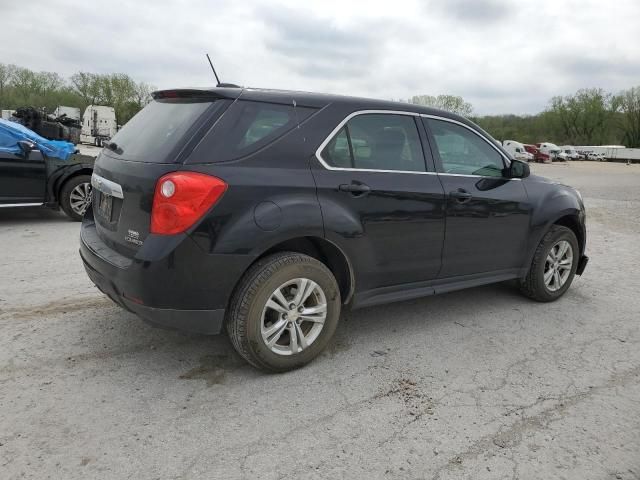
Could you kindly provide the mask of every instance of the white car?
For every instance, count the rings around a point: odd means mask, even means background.
[[[600,161],[607,161],[605,154],[601,153],[590,152],[588,153],[587,154],[587,160]]]

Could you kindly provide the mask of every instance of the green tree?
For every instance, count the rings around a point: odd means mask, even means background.
[[[151,99],[151,94],[156,88],[144,82],[139,82],[135,88],[135,103],[139,109],[143,108]]]
[[[622,121],[623,141],[626,146],[634,148],[640,147],[640,86],[638,87],[633,87],[621,93],[618,98],[621,106],[621,111],[623,112]]]
[[[59,105],[75,107],[84,110],[89,104],[114,106],[118,123],[124,124],[148,103],[153,87],[143,82],[137,82],[129,76],[123,73],[103,74],[96,74],[88,72],[77,72],[67,79],[54,72],[35,72],[28,69],[11,65],[0,64],[0,104],[3,109],[13,109],[25,106],[31,106],[51,113]]]
[[[86,72],[77,72],[70,77],[73,90],[82,98],[82,110],[88,106],[96,103],[100,93],[99,94],[98,76],[94,74]]]
[[[612,121],[620,107],[619,99],[599,88],[580,89],[574,94],[565,96],[552,97],[548,111],[550,120],[558,125],[566,142],[577,145],[598,144],[606,142],[611,136]]]
[[[473,106],[464,100],[461,96],[447,95],[440,95],[436,96],[426,95],[417,95],[408,100],[409,103],[436,108],[452,112],[462,116],[469,117],[473,115]]]
[[[27,68],[17,67],[12,76],[11,83],[14,93],[23,104],[29,104],[30,99],[34,97],[38,89],[38,84],[35,73]]]
[[[5,89],[9,85],[12,80],[16,67],[15,65],[9,64],[4,64],[0,63],[0,104],[4,104]]]

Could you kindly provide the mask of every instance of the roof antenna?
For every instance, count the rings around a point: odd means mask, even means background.
[[[210,58],[209,54],[207,52],[206,56],[208,60],[212,70],[217,82],[217,87],[221,85],[221,83],[217,74]]]

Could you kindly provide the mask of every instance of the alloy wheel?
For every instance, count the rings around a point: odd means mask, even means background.
[[[554,292],[562,288],[570,277],[573,263],[573,249],[570,243],[564,239],[552,246],[545,260],[544,281],[546,288],[550,291]]]
[[[91,188],[92,188],[90,183],[80,183],[71,191],[70,196],[70,204],[71,208],[76,214],[80,215],[84,215],[84,214],[91,203]]]
[[[293,355],[301,352],[310,346],[318,337],[322,331],[327,314],[327,302],[325,294],[321,287],[312,280],[304,278],[296,278],[281,285],[271,294],[263,310],[261,321],[261,330],[262,338],[266,346],[273,352],[280,355]]]

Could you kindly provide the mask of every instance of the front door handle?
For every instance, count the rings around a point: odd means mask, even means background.
[[[459,203],[463,203],[467,202],[472,198],[472,194],[466,190],[461,188],[458,189],[449,193],[450,197],[456,199]]]
[[[339,185],[338,189],[344,192],[348,192],[352,194],[352,196],[362,196],[368,194],[371,190],[369,186],[365,184],[361,183],[353,183],[349,184],[343,184]]]

